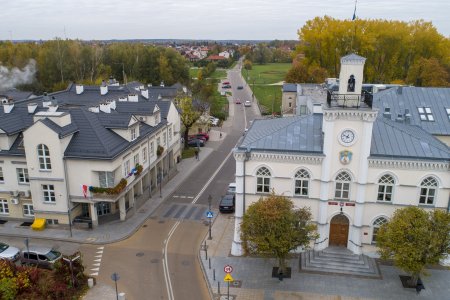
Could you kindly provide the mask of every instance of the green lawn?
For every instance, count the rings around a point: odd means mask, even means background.
[[[219,79],[226,78],[226,70],[224,69],[217,69],[209,78]],[[192,67],[189,70],[189,74],[190,78],[197,78],[198,72],[199,68],[200,69],[202,68]]]
[[[272,114],[272,106],[275,113],[280,113],[281,109],[281,101],[282,93],[281,91],[282,85],[271,85],[271,84],[283,81],[286,74],[292,65],[289,63],[272,63],[274,64],[258,65],[253,64],[253,69],[248,71],[248,77],[247,74],[247,70],[242,69],[242,75],[247,81],[260,104],[261,108],[263,114]]]

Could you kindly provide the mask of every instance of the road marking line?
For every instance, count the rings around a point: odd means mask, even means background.
[[[98,263],[93,263],[92,265],[96,267],[98,267],[102,264]]]
[[[103,254],[103,251],[98,251],[95,253],[99,254]]]
[[[99,271],[99,268],[92,268],[94,269],[89,269],[92,271]]]
[[[174,225],[169,232],[167,240],[164,241],[165,246],[164,247],[164,251],[163,266],[164,274],[166,281],[166,287],[168,295],[168,299],[170,300],[174,300],[172,284],[171,285],[171,280],[169,271],[167,254],[168,250],[167,250],[170,239],[173,234],[178,226],[181,222],[182,221],[177,221]]]
[[[94,257],[99,258],[103,257],[101,256],[103,255],[97,255]]]
[[[96,259],[93,261],[97,262],[101,262],[101,258],[100,259]]]
[[[175,195],[171,197],[175,198],[179,198],[179,196],[177,195]]]
[[[104,249],[104,246],[102,246],[100,247],[96,248],[102,250]]]
[[[192,196],[187,196],[187,198],[191,199],[195,198]]]
[[[90,276],[98,276],[98,272],[90,274]]]

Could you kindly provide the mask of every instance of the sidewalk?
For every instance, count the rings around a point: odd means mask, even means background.
[[[226,299],[227,291],[227,285],[224,281],[225,274],[224,265],[230,265],[234,268],[231,275],[235,281],[236,287],[230,282],[230,299],[244,300],[271,299],[282,300],[315,299],[332,300],[345,299],[349,300],[358,299],[410,299],[418,297],[422,299],[448,299],[450,292],[450,270],[428,270],[431,276],[422,278],[426,289],[417,296],[415,289],[404,289],[398,275],[406,275],[395,267],[383,265],[379,265],[383,279],[370,279],[341,275],[328,275],[299,272],[299,258],[289,260],[289,266],[292,270],[291,278],[280,281],[276,278],[271,277],[272,267],[276,266],[276,260],[248,257],[234,257],[230,254],[234,231],[234,218],[232,214],[220,214],[215,218],[212,228],[212,240],[205,239],[208,253],[208,257],[211,261],[211,270],[208,262],[205,258],[205,251],[200,250],[199,257],[206,279],[215,299]],[[218,291],[218,281],[220,285],[220,298]]]
[[[162,197],[157,194],[146,200],[142,206],[136,208],[134,213],[124,221],[118,220],[103,224],[93,229],[79,228],[72,226],[72,236],[71,238],[69,228],[64,227],[60,228],[53,228],[49,227],[42,231],[31,230],[31,226],[20,226],[24,221],[9,221],[4,224],[0,225],[0,236],[37,238],[42,239],[55,240],[91,244],[105,244],[119,241],[125,239],[134,233],[167,197],[174,192],[178,185],[182,183],[199,165],[199,162],[193,157],[181,161],[177,166],[178,173],[162,187]],[[222,136],[221,138],[219,129],[210,131],[210,141],[217,141],[225,139],[226,134],[222,129]],[[208,155],[212,153],[213,149],[208,147],[203,147],[201,150],[201,160],[205,159]]]

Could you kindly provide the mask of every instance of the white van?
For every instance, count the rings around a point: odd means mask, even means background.
[[[236,184],[237,183],[233,182],[228,185],[227,194],[235,194],[236,192]]]

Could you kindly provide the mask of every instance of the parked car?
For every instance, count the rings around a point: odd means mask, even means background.
[[[221,83],[224,85],[230,85],[230,82],[229,81],[225,81]]]
[[[225,194],[227,195],[223,196],[220,202],[219,207],[219,211],[222,213],[233,213],[235,210],[235,195],[233,194]]]
[[[204,147],[204,145],[205,143],[203,139],[199,139],[195,138],[194,139],[190,139],[188,142],[188,146],[193,147]]]
[[[231,85],[227,84],[225,85],[223,85],[222,88],[227,89],[231,88]]]
[[[27,249],[22,250],[20,259],[22,264],[30,264],[35,265],[42,268],[52,269],[55,263],[62,258],[62,254],[59,252],[48,247],[30,247]]]
[[[247,100],[244,102],[244,106],[249,107],[251,106],[251,101]]]
[[[15,261],[19,259],[20,257],[20,251],[18,248],[10,246],[7,244],[0,242],[0,259],[10,260],[11,261]]]
[[[236,184],[237,183],[233,182],[228,185],[227,194],[235,194],[236,190]]]
[[[238,86],[237,88],[238,90],[242,90],[243,88],[243,86]]]
[[[210,117],[210,122],[212,126],[218,126],[220,120],[219,119],[214,117]]]
[[[198,138],[204,137],[206,140],[207,142],[209,139],[209,135],[205,132],[201,132],[203,133],[197,133],[195,136]]]
[[[235,104],[241,104],[241,100],[238,98],[235,99]]]

